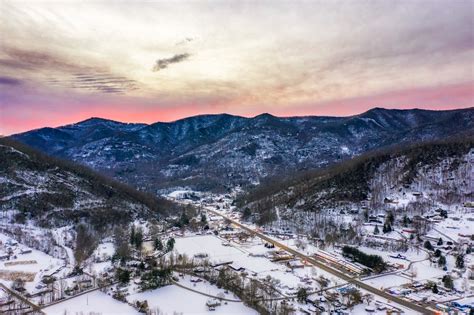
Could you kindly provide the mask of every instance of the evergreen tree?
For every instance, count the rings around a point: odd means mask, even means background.
[[[386,222],[387,223],[390,225],[393,225],[394,223],[394,219],[395,219],[394,215],[392,211],[388,211],[387,213]]]
[[[407,227],[410,222],[410,221],[406,214],[403,216],[403,223],[402,223],[404,227]]]
[[[374,230],[373,234],[376,235],[378,235],[380,232],[377,224],[374,229]]]
[[[443,256],[441,255],[438,260],[438,265],[441,266],[445,266],[446,264],[446,260],[445,256]]]
[[[170,238],[169,240],[168,238],[167,245],[167,250],[168,252],[173,250],[175,242],[175,239],[174,238]]]
[[[133,225],[131,226],[130,237],[130,244],[133,245],[134,245],[135,241],[135,226]]]
[[[391,225],[389,223],[385,223],[383,227],[383,232],[384,234],[388,233],[392,231]]]
[[[436,283],[435,283],[432,288],[432,292],[436,294],[440,293],[439,292],[438,288]]]
[[[307,288],[300,288],[297,292],[297,298],[298,302],[302,303],[306,303],[308,297],[308,293],[306,289]]]
[[[130,274],[131,272],[129,270],[118,268],[115,275],[117,280],[121,283],[124,284],[126,284],[130,282]]]
[[[183,209],[183,213],[182,211],[179,222],[181,226],[185,226],[189,224],[189,219],[185,211]]]
[[[441,237],[440,237],[437,243],[438,247],[439,246],[443,245],[443,241]]]
[[[252,214],[250,208],[248,207],[246,207],[243,212],[242,214],[242,218],[245,220],[249,218],[251,215]]]
[[[137,248],[136,249],[140,250],[142,246],[144,237],[143,234],[143,229],[140,227],[136,229],[135,234],[133,245]]]
[[[442,280],[443,282],[444,287],[448,288],[449,289],[453,289],[454,286],[453,281],[451,277],[452,276],[446,275],[445,275]]]
[[[163,244],[160,238],[156,238],[154,241],[154,249],[160,251],[164,250],[163,249]]]
[[[431,251],[433,250],[433,247],[430,241],[429,242],[428,240],[424,242],[424,248]]]
[[[463,269],[464,267],[464,255],[461,255],[461,254],[456,257],[456,263],[455,263],[457,268],[459,269]]]
[[[441,255],[441,251],[438,249],[436,249],[434,253],[435,258],[436,257],[440,257]]]

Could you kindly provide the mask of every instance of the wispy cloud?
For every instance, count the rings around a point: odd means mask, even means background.
[[[127,78],[122,76],[115,76],[108,73],[78,73],[73,75],[73,78],[68,82],[72,88],[86,89],[99,91],[105,93],[110,93],[121,94],[129,91],[138,89],[138,85],[136,81]]]
[[[194,41],[194,38],[190,37],[187,37],[182,40],[176,43],[175,46],[177,46],[186,45],[186,44],[191,42]]]
[[[153,68],[153,72],[157,72],[166,68],[171,64],[181,62],[189,58],[191,55],[187,53],[182,53],[184,54],[177,54],[170,58],[168,58],[158,59],[155,64]]]
[[[65,57],[46,51],[35,51],[32,49],[26,49],[14,47],[3,47],[4,58],[0,59],[0,66],[14,69],[38,71],[38,70],[59,71],[69,71],[81,69],[83,67],[73,62],[68,61]]]
[[[12,47],[7,47],[3,49],[4,58],[0,59],[0,68],[6,69],[8,73],[20,71],[32,73],[36,75],[46,74],[47,79],[41,78],[42,82],[52,86],[79,89],[107,93],[122,94],[126,92],[138,89],[138,83],[134,80],[112,73],[102,66],[86,65],[70,60],[66,57],[58,53],[54,53],[47,51],[35,51]],[[9,85],[19,85],[21,81],[8,77],[0,77],[0,84]]]

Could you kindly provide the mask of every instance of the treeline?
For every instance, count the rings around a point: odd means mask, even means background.
[[[386,264],[380,256],[376,255],[370,255],[363,252],[354,247],[344,246],[342,250],[342,253],[344,257],[351,259],[357,262],[370,268],[376,272],[379,273],[383,271],[387,268]]]

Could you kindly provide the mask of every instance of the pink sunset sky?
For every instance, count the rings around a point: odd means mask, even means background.
[[[280,116],[322,115],[343,116],[357,114],[374,107],[395,108],[420,108],[437,110],[472,107],[474,103],[474,1],[456,0],[448,3],[443,1],[261,1],[257,2],[227,1],[158,2],[124,1],[5,1],[1,3],[0,32],[8,35],[0,40],[0,134],[6,135],[46,126],[57,126],[72,123],[94,116],[127,122],[144,122],[169,121],[200,114],[219,113],[253,116],[266,112]]]

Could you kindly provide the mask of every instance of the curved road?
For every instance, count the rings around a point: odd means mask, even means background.
[[[326,265],[313,258],[295,250],[275,240],[224,215],[214,210],[207,208],[208,211],[214,214],[222,217],[243,230],[255,235],[264,240],[278,247],[299,258],[304,260],[321,269],[334,275],[367,291],[371,293],[406,307],[423,314],[435,314],[435,310],[429,310],[424,307],[390,294],[367,284],[340,271]]]

